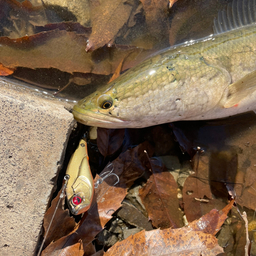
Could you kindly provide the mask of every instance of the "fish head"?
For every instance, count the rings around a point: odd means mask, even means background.
[[[73,107],[73,114],[75,119],[79,122],[89,126],[94,126],[108,128],[123,128],[128,125],[126,120],[122,120],[118,115],[117,109],[118,107],[118,100],[115,96],[115,88],[110,85],[105,90],[101,90],[97,91],[81,100]]]

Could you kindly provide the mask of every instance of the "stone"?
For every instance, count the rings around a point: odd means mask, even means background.
[[[124,201],[122,204],[122,206],[117,213],[117,216],[123,220],[131,225],[135,226],[139,228],[144,229],[147,231],[152,230],[153,228],[151,223],[148,219],[148,218],[143,215],[138,209],[134,207],[131,203]]]
[[[10,256],[17,255],[34,255],[41,230],[44,215],[49,203],[64,156],[69,135],[75,123],[71,114],[64,107],[64,103],[48,96],[43,97],[34,90],[18,86],[9,80],[3,79],[0,80],[0,136],[1,140],[0,147],[0,212],[1,216],[0,225],[0,255]]]

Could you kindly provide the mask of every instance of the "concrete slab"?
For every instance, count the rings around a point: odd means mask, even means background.
[[[0,82],[0,191],[0,255],[8,256],[19,255],[33,255],[39,237],[44,214],[48,204],[54,185],[53,180],[56,176],[63,159],[68,138],[74,124],[73,116],[68,111],[64,109],[63,103],[55,99],[43,98],[37,93],[31,90],[19,87],[12,83],[1,79]]]

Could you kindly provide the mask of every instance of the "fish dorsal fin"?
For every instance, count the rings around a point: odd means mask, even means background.
[[[235,29],[248,25],[255,23],[256,23],[256,0],[234,0],[230,3],[229,3],[226,10],[219,11],[217,18],[214,19],[214,27],[213,25],[214,34],[218,34]]]
[[[225,102],[224,107],[227,108],[233,107],[239,105],[239,102],[249,96],[256,91],[256,71],[253,71],[234,83],[229,85],[228,92],[227,100]]]

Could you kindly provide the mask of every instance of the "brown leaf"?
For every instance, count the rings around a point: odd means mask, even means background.
[[[59,204],[54,218],[49,230],[47,237],[45,241],[45,246],[46,246],[52,242],[57,240],[62,237],[68,234],[75,228],[76,224],[74,218],[69,216],[69,211],[67,210],[63,210],[63,206],[65,198],[62,198]],[[60,197],[61,191],[60,191],[56,197],[52,200],[50,208],[49,208],[45,214],[44,219],[44,223],[43,225],[45,232],[48,230],[50,221],[51,221],[54,212],[57,206]],[[62,224],[64,223],[65,225]]]
[[[122,146],[125,132],[125,129],[113,129],[99,128],[98,126],[97,131],[97,142],[98,148],[101,154],[105,157],[113,154]]]
[[[169,32],[169,39],[170,45],[172,45],[193,39],[194,40],[205,37],[213,33],[213,22],[214,18],[218,16],[218,11],[224,9],[226,6],[227,2],[223,1],[207,0],[209,1],[177,1],[175,11],[173,14],[171,25]]]
[[[169,0],[169,8],[171,8],[175,2],[179,1],[177,0]]]
[[[0,63],[0,76],[8,76],[12,74],[13,74],[13,73],[15,69],[12,68],[8,68],[4,66]]]
[[[178,187],[173,177],[158,159],[151,159],[152,174],[144,187],[140,191],[140,196],[145,207],[148,213],[148,217],[152,222],[153,226],[163,229],[171,227],[173,228],[182,227],[182,219],[181,212],[179,209],[179,201],[177,197],[177,191]]]
[[[42,5],[33,6],[29,0],[22,1],[22,2],[14,0],[6,0],[4,1],[0,1],[0,17],[1,21],[0,25],[1,29],[1,35],[7,36],[11,38],[16,38],[21,37],[27,35],[32,35],[35,33],[34,30],[35,29],[34,24],[38,24],[43,25],[49,23],[49,21],[47,18],[46,11]]]
[[[74,244],[67,247],[63,250],[61,251],[61,255],[59,251],[49,252],[51,253],[45,253],[45,252],[41,255],[48,256],[58,256],[62,255],[69,256],[82,256],[84,255],[84,251],[82,242],[80,240],[79,242]]]
[[[84,247],[84,255],[82,256],[90,256],[96,253],[96,251],[95,247],[92,243],[88,243],[86,247]]]
[[[95,190],[95,195],[94,200],[90,209],[83,217],[79,224],[79,227],[67,236],[63,237],[51,244],[44,250],[42,256],[47,255],[56,251],[61,252],[67,247],[76,243],[81,239],[85,248],[104,227],[107,222],[112,218],[112,214],[121,206],[121,203],[127,193],[127,188],[133,184],[133,181],[142,175],[146,168],[147,167],[141,168],[143,158],[140,158],[140,152],[149,147],[144,143],[131,150],[129,150],[119,156],[112,164],[104,169],[100,175],[106,178],[102,180],[98,175],[95,179],[95,184],[100,179],[99,186]],[[135,162],[137,168],[133,168]],[[119,181],[117,178],[113,173],[119,177]],[[106,175],[112,173],[112,175],[106,176]]]
[[[104,255],[108,256],[111,255],[121,255],[125,253],[125,255],[170,255],[174,256],[183,255],[205,255],[214,256],[225,251],[218,245],[217,239],[214,236],[215,230],[211,227],[209,228],[213,223],[220,227],[223,223],[226,217],[226,212],[233,206],[233,200],[227,207],[223,209],[223,213],[213,209],[209,214],[196,221],[190,226],[177,229],[171,229],[146,231],[142,231],[134,235],[133,235],[122,241],[117,243],[107,251]],[[224,214],[225,218],[222,218]],[[211,233],[205,233],[209,231]],[[202,230],[204,231],[197,231]]]
[[[128,20],[132,10],[134,4],[133,1],[128,2],[121,0],[108,0],[103,1],[97,0],[90,0],[91,15],[92,29],[92,33],[89,39],[88,43],[86,47],[86,51],[94,50],[107,44],[113,41],[119,31]]]
[[[227,217],[227,215],[233,206],[235,200],[231,200],[228,205],[226,205],[223,209],[219,211],[216,209],[211,210],[210,212],[204,215],[198,220],[192,222],[187,226],[190,228],[194,231],[202,231],[205,233],[209,234],[216,235],[220,229]]]
[[[40,68],[55,68],[70,73],[78,72],[83,73],[90,73],[108,75],[114,72],[122,59],[129,54],[123,67],[124,70],[134,65],[141,60],[145,58],[146,52],[143,53],[142,49],[136,48],[123,47],[101,48],[94,52],[86,53],[85,46],[88,39],[86,35],[57,29],[55,30],[45,31],[31,36],[27,36],[16,39],[11,39],[7,37],[0,37],[0,42],[1,46],[0,51],[0,63],[9,68],[24,67],[33,69]]]
[[[168,23],[167,19],[168,15],[168,0],[141,0],[142,5],[145,12],[146,21],[149,31],[150,29],[151,34],[155,36],[159,41],[163,41],[166,36],[167,34],[168,36]]]
[[[213,199],[211,189],[209,183],[209,157],[206,155],[201,155],[200,158],[198,154],[194,158],[194,168],[195,174],[188,177],[185,181],[183,189],[183,193],[184,211],[189,222],[199,218],[207,212],[209,212],[212,208],[216,208],[220,209],[223,207],[223,203],[217,199]]]
[[[125,58],[122,60],[121,61],[113,74],[111,78],[108,82],[109,83],[110,83],[116,79],[118,77],[119,77],[122,70],[123,65]]]

